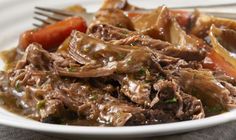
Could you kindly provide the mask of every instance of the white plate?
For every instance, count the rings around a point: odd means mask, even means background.
[[[46,124],[26,119],[20,116],[11,113],[1,108],[0,109],[0,124],[20,128],[26,129],[53,134],[64,136],[77,137],[77,136],[96,137],[110,137],[114,138],[121,137],[144,137],[151,136],[164,135],[185,132],[204,128],[212,126],[217,125],[231,121],[236,120],[236,110],[233,110],[230,112],[215,116],[199,120],[180,122],[167,124],[163,124],[142,126],[122,127],[95,127],[73,126]],[[33,7],[37,5],[38,6],[51,7],[64,7],[73,4],[79,3],[86,7],[90,11],[94,11],[101,5],[101,0],[69,0],[65,1],[59,0],[42,0],[38,1],[26,0],[6,0],[4,1],[0,1],[0,15],[1,19],[0,24],[0,50],[16,46],[18,37],[20,33],[27,29],[32,28]],[[199,5],[214,2],[215,5],[217,2],[222,3],[221,0],[216,1],[214,0],[204,1],[194,0],[197,2],[183,0],[173,3],[173,1],[167,0],[159,1],[161,0],[151,1],[134,0],[130,2],[143,7],[152,8],[165,4],[170,6],[191,5],[196,2]],[[0,68],[3,68],[3,64],[0,62]],[[228,2],[234,2],[234,0],[228,0]]]

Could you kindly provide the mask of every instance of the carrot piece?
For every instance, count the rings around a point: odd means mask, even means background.
[[[72,30],[77,30],[82,32],[86,32],[87,27],[86,23],[82,18],[78,17],[71,17],[59,22],[46,26],[45,27],[27,31],[22,34],[21,35],[19,41],[19,47],[22,49],[26,49],[28,45],[35,42],[41,44],[44,49],[48,50],[52,50],[59,46],[70,34]]]

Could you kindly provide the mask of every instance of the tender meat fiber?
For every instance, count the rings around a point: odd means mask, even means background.
[[[83,119],[89,120],[93,122],[115,126],[120,126],[125,125],[126,121],[128,121],[132,116],[134,113],[142,111],[142,109],[138,107],[132,106],[134,105],[125,104],[125,102],[120,101],[113,97],[96,88],[90,87],[88,85],[82,85],[79,83],[75,83],[70,87],[62,87],[60,91],[54,94],[51,94],[46,97],[48,99],[56,99],[62,101],[67,110],[73,111],[77,114],[78,118]]]
[[[121,101],[98,89],[92,87],[87,84],[82,84],[78,82],[71,84],[67,84],[68,81],[48,79],[49,81],[43,83],[45,87],[41,88],[33,88],[25,89],[21,96],[18,96],[18,100],[22,102],[21,106],[28,110],[25,114],[32,118],[41,120],[42,122],[51,123],[67,123],[62,121],[73,119],[84,120],[88,120],[97,124],[104,124],[114,126],[132,125],[136,125],[156,123],[161,123],[165,122],[174,121],[170,115],[164,113],[160,113],[163,111],[155,110],[143,109],[131,104],[126,101]],[[162,120],[161,117],[164,116],[170,116]],[[161,116],[156,116],[153,114],[158,114],[159,111]],[[14,94],[13,88],[10,94]],[[26,100],[25,96],[29,96]],[[29,78],[25,83],[28,83]],[[71,116],[72,113],[75,116]]]
[[[127,37],[131,34],[134,33],[126,29],[117,27],[107,24],[92,24],[88,29],[87,33],[91,36],[105,41],[117,40],[122,39]]]
[[[174,57],[181,58],[187,61],[200,61],[204,59],[206,55],[207,54],[203,51],[195,49],[196,50],[184,50],[177,48],[173,47],[169,47],[167,48],[166,48],[162,50],[163,54]]]
[[[192,68],[196,69],[198,63],[184,61],[184,60],[163,54],[162,50],[172,46],[168,43],[152,39],[146,36],[139,35],[135,35],[119,40],[104,42],[79,32],[74,31],[68,41],[71,42],[65,47],[64,51],[52,53],[43,50],[41,46],[37,44],[33,44],[28,47],[23,57],[18,63],[14,71],[9,73],[4,73],[6,81],[0,83],[0,87],[11,87],[6,90],[2,88],[2,92],[8,92],[9,96],[4,94],[4,97],[10,96],[16,100],[16,103],[24,109],[23,114],[27,116],[46,123],[74,123],[84,125],[84,121],[90,122],[89,125],[108,125],[113,126],[153,124],[203,118],[205,115],[201,101],[189,94],[188,89],[181,80],[185,79],[184,74],[179,72],[181,79],[170,76],[179,68]],[[234,104],[235,88],[229,83],[222,82],[226,90],[226,96],[231,96],[229,104]],[[112,80],[119,83],[107,86],[106,82]],[[99,79],[90,80],[86,78],[104,78],[104,80]],[[123,94],[126,98],[120,98]],[[93,83],[97,80],[100,82]],[[136,45],[132,45],[135,41]]]
[[[137,10],[141,10],[141,8],[134,6],[128,3],[127,0],[105,0],[103,3],[103,4],[100,9],[118,9],[128,11]]]
[[[126,125],[131,126],[137,125],[138,124],[142,125],[149,124],[156,124],[169,122],[173,122],[177,121],[173,115],[166,113],[161,110],[156,110],[158,109],[152,110],[147,110],[147,109],[141,114],[134,114],[131,118],[131,119],[127,121]]]
[[[174,57],[179,58],[181,58],[187,61],[199,61],[204,59],[206,54],[205,53],[205,52],[200,49],[187,50],[181,49],[176,46],[170,44],[170,43],[159,40],[153,39],[147,36],[141,35],[134,35],[123,39],[112,41],[112,44],[118,45],[122,45],[141,46],[146,46],[154,50],[158,50],[163,54]]]
[[[107,0],[96,14],[86,33],[71,29],[67,28],[65,21],[33,30],[31,36],[37,42],[55,42],[58,34],[71,33],[65,41],[55,50],[51,49],[45,50],[40,44],[34,43],[22,49],[16,49],[7,56],[7,65],[10,65],[9,69],[0,73],[0,104],[15,112],[38,121],[46,123],[73,125],[98,126],[123,126],[146,125],[199,119],[224,112],[236,107],[236,87],[233,56],[228,55],[234,52],[235,41],[228,40],[236,35],[233,30],[222,29],[211,27],[210,33],[212,48],[200,38],[186,32],[182,27],[187,28],[190,13],[171,11],[165,5],[150,12],[138,13],[133,10],[142,9],[131,5],[125,0]],[[81,12],[82,7],[70,7],[67,11]],[[53,31],[53,37],[41,35]],[[207,65],[204,60],[213,61]],[[227,63],[223,62],[227,59]]]
[[[112,44],[121,45],[143,46],[147,46],[154,49],[159,50],[160,50],[169,46],[171,46],[171,44],[167,42],[159,40],[154,39],[146,35],[141,34],[137,32],[128,30],[126,29],[120,28],[107,24],[102,24],[98,23],[100,24],[93,24],[88,28],[88,32],[87,32],[90,36],[106,41],[111,41]]]
[[[125,39],[116,40],[112,41],[112,44],[119,45],[123,45],[140,46],[146,46],[154,50],[161,50],[168,47],[173,47],[170,43],[159,40],[153,39],[147,36],[143,35],[131,35],[130,33],[129,37],[123,38]]]
[[[163,6],[151,11],[151,13],[149,14],[142,14],[131,19],[134,24],[134,27],[137,31],[156,39],[160,39],[165,41],[169,41],[170,36],[169,31],[170,33],[170,27],[171,21],[170,12],[167,7]]]
[[[178,114],[178,118],[181,120],[189,120],[200,119],[205,117],[205,113],[203,107],[202,102],[198,99],[188,94],[183,93],[181,94],[183,102],[183,107],[182,111],[183,113]]]
[[[156,39],[154,39],[146,35],[141,35],[137,32],[134,32],[119,28],[110,25],[104,24],[93,24],[88,30],[88,34],[93,37],[101,39],[105,41],[110,41],[111,44],[118,45],[125,45],[138,46],[142,47],[145,46],[153,50],[157,50],[166,55],[178,58],[181,58],[187,61],[200,61],[204,59],[206,55],[206,53],[203,49],[195,47],[192,47],[188,49],[182,48],[184,47],[179,47],[178,44],[174,45],[164,41]],[[191,46],[191,44],[187,44],[185,45]]]
[[[236,99],[236,87],[232,85],[232,84],[225,81],[221,81],[223,82],[219,82],[231,93],[228,95],[232,98],[230,102],[228,103],[233,105],[231,106],[234,107],[235,107],[234,102],[235,97]]]
[[[49,68],[50,67],[51,57],[49,53],[45,50],[43,50],[41,45],[39,44],[30,44],[28,48],[26,50],[22,60],[17,63],[16,68],[18,69],[22,68],[25,64],[30,63],[36,67],[38,67],[40,69],[45,70]]]
[[[57,53],[50,53],[42,49],[41,45],[34,44],[27,48],[25,55],[19,63],[25,61],[24,65],[10,73],[10,76],[4,78],[9,80],[0,83],[1,87],[10,85],[14,88],[10,88],[6,91],[11,95],[15,97],[19,105],[25,110],[23,115],[48,123],[66,123],[76,121],[82,125],[82,121],[85,120],[92,122],[91,125],[109,125],[114,126],[151,124],[169,122],[188,119],[197,119],[197,113],[194,109],[190,112],[186,113],[177,113],[180,108],[180,103],[184,104],[184,100],[181,93],[180,95],[176,90],[178,89],[170,90],[175,87],[171,84],[165,88],[162,86],[166,86],[165,82],[157,85],[153,85],[155,90],[158,91],[155,98],[151,100],[151,94],[156,94],[151,91],[152,86],[151,81],[155,80],[154,74],[159,72],[155,70],[149,71],[145,70],[145,75],[142,70],[129,76],[125,76],[117,79],[116,76],[107,77],[103,82],[111,80],[119,81],[121,83],[117,87],[118,91],[110,88],[105,88],[106,84],[94,85],[94,81],[83,79],[79,80],[72,77],[68,79],[58,75],[57,67],[62,67],[75,66],[79,68],[83,65],[87,63],[87,61],[77,61],[82,63],[80,65],[75,61],[71,60],[70,56]],[[193,100],[188,99],[186,108],[193,108],[192,106],[199,106],[195,109],[201,109],[201,102],[197,103]],[[166,102],[167,106],[173,106],[171,107],[159,107],[160,101],[167,101],[175,97],[176,97],[176,101],[172,102]],[[129,98],[133,103],[125,98],[119,98],[113,97],[116,94],[123,94]],[[38,58],[32,61],[28,60],[30,58]],[[46,68],[45,63],[51,63]],[[150,81],[149,83],[145,83],[145,79]],[[151,109],[145,108],[155,106]],[[190,94],[188,98],[193,98]],[[8,73],[4,73],[3,77]],[[93,77],[92,75],[87,77]],[[165,111],[166,109],[170,111]],[[190,110],[185,110],[186,112]]]
[[[236,84],[236,80],[232,77],[225,74],[224,72],[220,71],[214,71],[213,74],[216,79],[220,81],[225,81],[229,83],[230,83],[235,86]]]
[[[134,30],[134,28],[133,24],[129,18],[123,13],[123,11],[116,9],[102,9],[98,11],[95,16],[95,19],[92,24],[95,23],[104,23],[112,25],[117,27],[124,28],[131,30]]]
[[[74,31],[71,36],[70,44],[68,44],[68,49],[70,56],[80,64],[83,66],[79,67],[75,67],[73,71],[68,72],[67,70],[63,68],[57,67],[57,70],[60,75],[74,77],[96,77],[107,76],[111,75],[115,73],[131,73],[141,71],[139,70],[143,67],[157,68],[155,69],[161,71],[160,65],[154,61],[153,57],[158,57],[149,48],[143,47],[139,47],[133,46],[133,47],[122,45],[113,45],[109,43],[106,43],[94,38],[88,36],[80,32]]]
[[[137,80],[133,79],[132,80],[130,76],[120,76],[118,81],[121,83],[121,92],[130,98],[130,100],[138,104],[144,105],[146,106],[150,106],[151,101],[149,97],[150,95],[151,87],[150,83],[148,83],[142,80]]]
[[[220,83],[213,75],[211,71],[203,70],[195,70],[188,68],[184,68],[178,70],[174,72],[174,75],[178,75],[174,78],[179,82],[179,84],[185,93],[191,94],[196,96],[197,98],[201,99],[202,102],[208,106],[219,106],[220,110],[225,110],[230,107],[235,105],[235,96],[231,85],[225,82]],[[224,83],[225,87],[221,84]]]
[[[184,120],[188,120],[204,118],[206,116],[205,115],[201,101],[194,97],[190,95],[184,93],[177,84],[174,80],[170,81],[164,80],[160,80],[153,85],[155,90],[157,91],[156,97],[154,98],[152,102],[152,106],[154,106],[154,108],[158,108],[158,109],[173,113],[174,114],[175,114],[176,119]]]

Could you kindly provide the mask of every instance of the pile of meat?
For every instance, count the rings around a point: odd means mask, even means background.
[[[150,17],[154,18],[156,13],[160,17],[153,20],[159,20],[164,17],[161,22],[150,25],[145,24],[143,18],[139,19],[131,19],[127,17],[118,9],[102,9],[98,12],[94,21],[90,24],[86,34],[78,31],[73,31],[66,41],[56,51],[52,52],[44,50],[40,44],[34,43],[29,45],[21,58],[13,69],[5,72],[1,72],[0,88],[1,96],[14,99],[16,107],[20,108],[21,114],[42,122],[63,124],[113,126],[144,125],[200,119],[211,113],[220,113],[228,110],[230,106],[235,106],[236,102],[236,90],[234,79],[219,72],[215,71],[211,71],[202,67],[202,63],[206,56],[207,49],[208,45],[198,38],[191,37],[185,33],[166,7],[161,7],[151,13]]]

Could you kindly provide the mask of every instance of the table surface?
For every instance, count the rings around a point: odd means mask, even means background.
[[[155,137],[149,138],[147,139],[154,140],[160,140],[158,139],[165,140],[236,140],[236,122],[231,122],[225,124],[196,131],[182,134],[168,136],[160,137]],[[21,140],[63,140],[66,138],[59,138],[54,136],[50,136],[27,130],[18,129],[0,125],[0,140],[16,140],[14,139]],[[236,5],[231,7],[223,7],[217,8],[217,11],[231,12],[235,12]],[[139,138],[135,138],[135,140],[142,140],[144,139]]]

